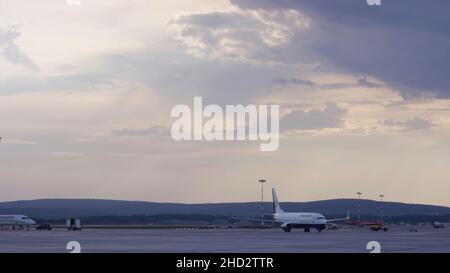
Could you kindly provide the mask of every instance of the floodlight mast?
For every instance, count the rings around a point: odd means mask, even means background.
[[[361,197],[362,193],[361,192],[357,192],[358,198],[358,220],[360,223],[361,219]]]
[[[263,186],[266,181],[265,179],[261,179],[257,181],[260,183],[261,183],[261,226],[265,225],[264,224],[264,193]]]

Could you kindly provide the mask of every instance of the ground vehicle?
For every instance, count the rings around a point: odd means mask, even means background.
[[[433,228],[445,228],[445,225],[439,222],[433,222],[432,224]]]
[[[382,230],[386,232],[387,230],[388,232],[388,227],[385,225],[381,223],[376,223],[378,224],[373,224],[369,225],[369,228],[373,231],[378,231]]]
[[[36,228],[36,230],[52,230],[52,228],[50,224],[39,224]]]
[[[72,231],[81,231],[82,229],[81,223],[80,219],[76,218],[68,218],[70,219],[66,219],[66,226],[67,230]]]

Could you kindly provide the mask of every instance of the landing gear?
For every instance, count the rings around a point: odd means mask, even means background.
[[[287,225],[283,227],[282,225],[282,229],[286,232],[290,232],[291,230],[291,226],[290,225]]]
[[[305,228],[304,231],[305,233],[309,233],[310,231],[310,229],[309,228]]]

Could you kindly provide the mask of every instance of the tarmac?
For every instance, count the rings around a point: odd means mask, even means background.
[[[85,229],[81,231],[69,231],[62,229],[55,229],[51,231],[0,231],[0,252],[13,253],[68,253],[67,245],[71,240],[79,243],[82,253],[100,252],[151,253],[251,253],[368,253],[367,244],[372,241],[379,242],[380,252],[393,253],[450,253],[450,228],[440,229],[434,229],[429,226],[416,226],[417,232],[409,232],[411,227],[401,226],[391,226],[389,231],[372,231],[367,228],[354,227],[350,229],[328,230],[319,233],[314,230],[307,234],[298,228],[287,234],[278,228],[270,229],[130,229]]]

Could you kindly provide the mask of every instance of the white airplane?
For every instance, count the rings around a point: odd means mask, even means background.
[[[272,215],[274,220],[265,220],[253,218],[252,219],[244,218],[234,218],[237,219],[259,221],[281,223],[281,228],[286,232],[290,232],[292,228],[303,228],[305,232],[310,232],[311,228],[317,229],[319,233],[326,228],[327,223],[332,222],[346,220],[350,219],[348,213],[346,218],[333,219],[327,220],[322,214],[316,213],[290,212],[285,212],[281,209],[276,193],[275,189],[272,189],[273,203],[274,212]]]
[[[0,226],[11,226],[14,230],[16,226],[22,227],[27,227],[29,230],[29,226],[37,224],[36,223],[36,222],[28,217],[24,215],[0,215]]]

